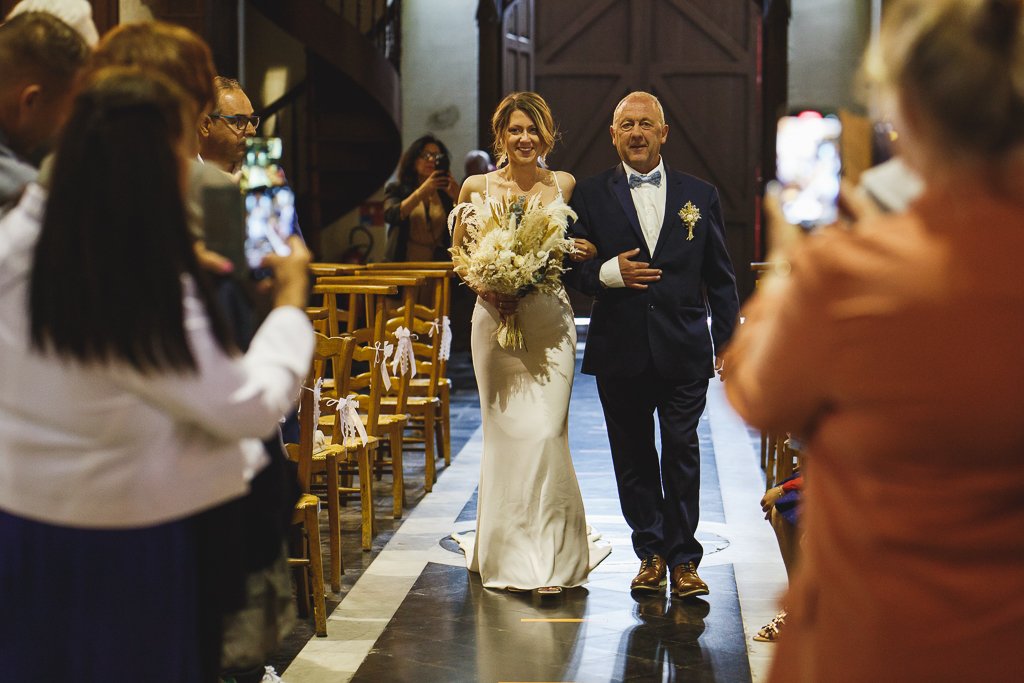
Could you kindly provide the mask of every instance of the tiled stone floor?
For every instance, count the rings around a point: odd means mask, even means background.
[[[756,681],[764,679],[773,645],[753,642],[750,636],[773,616],[786,578],[773,536],[758,507],[764,484],[751,433],[727,406],[717,380],[710,385],[708,407],[699,429],[702,451],[702,515],[698,535],[706,550],[701,572],[712,591],[705,599],[679,601],[661,597],[634,599],[627,589],[637,564],[619,508],[601,411],[593,378],[577,374],[570,412],[570,443],[590,524],[602,532],[615,551],[591,576],[588,585],[552,599],[490,591],[464,569],[464,559],[446,536],[473,527],[480,456],[479,410],[466,355],[453,361],[453,374],[460,389],[453,397],[453,465],[440,473],[433,492],[424,497],[422,455],[407,455],[405,471],[410,508],[402,520],[391,520],[388,478],[375,485],[379,493],[378,516],[382,529],[369,553],[358,550],[358,507],[350,505],[343,520],[346,572],[341,593],[331,596],[327,638],[314,638],[310,625],[303,622],[273,662],[288,683],[356,682],[567,681]]]

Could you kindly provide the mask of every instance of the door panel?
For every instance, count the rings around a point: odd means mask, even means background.
[[[753,258],[758,163],[760,159],[760,116],[757,78],[760,5],[751,0],[535,0],[535,87],[551,105],[564,137],[550,158],[551,166],[585,178],[618,163],[608,132],[614,105],[631,90],[649,90],[661,98],[670,133],[662,153],[668,165],[708,180],[719,188],[727,230],[727,237],[742,296],[752,289],[748,265]]]

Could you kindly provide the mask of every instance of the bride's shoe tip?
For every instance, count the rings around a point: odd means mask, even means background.
[[[563,592],[563,588],[559,586],[549,586],[536,589],[537,594],[541,596],[552,596],[559,595]]]

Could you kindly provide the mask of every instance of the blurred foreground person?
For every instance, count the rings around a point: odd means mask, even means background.
[[[80,35],[89,48],[94,48],[98,41],[99,35],[92,17],[91,4],[86,0],[20,0],[7,15],[7,21],[20,14],[31,12],[43,12],[48,13],[62,20]]]
[[[873,217],[849,232],[827,231],[808,239],[790,254],[791,275],[767,284],[746,309],[747,318],[728,350],[726,392],[739,413],[755,427],[803,434],[808,455],[801,522],[806,528],[801,560],[787,603],[789,613],[770,681],[1003,681],[1019,678],[1019,656],[1024,639],[1024,290],[1020,285],[1020,259],[1024,249],[1024,35],[1020,0],[905,0],[888,5],[879,42],[868,61],[869,73],[893,99],[905,161],[924,179],[925,192],[904,214]]]
[[[243,356],[234,352],[225,325],[220,322],[186,227],[183,195],[190,141],[196,139],[191,102],[168,80],[132,69],[98,71],[76,100],[59,147],[48,192],[31,183],[18,206],[0,222],[0,535],[0,666],[6,680],[216,682],[220,656],[221,613],[210,600],[241,577],[211,584],[217,535],[226,525],[219,515],[224,503],[242,496],[267,457],[260,439],[275,431],[280,417],[289,411],[312,354],[312,333],[304,312],[308,251],[295,239],[291,256],[267,259],[275,275],[275,307]]]
[[[29,12],[14,17],[0,26],[0,213],[5,209],[4,205],[17,197],[26,184],[37,177],[39,163],[50,150],[68,116],[80,71],[85,66],[89,53],[88,46],[70,26],[49,13]]]

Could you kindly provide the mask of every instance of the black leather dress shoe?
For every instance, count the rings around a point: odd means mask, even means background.
[[[664,559],[656,554],[643,559],[638,573],[631,583],[631,590],[659,592],[663,590],[667,582],[666,577],[666,563]]]

